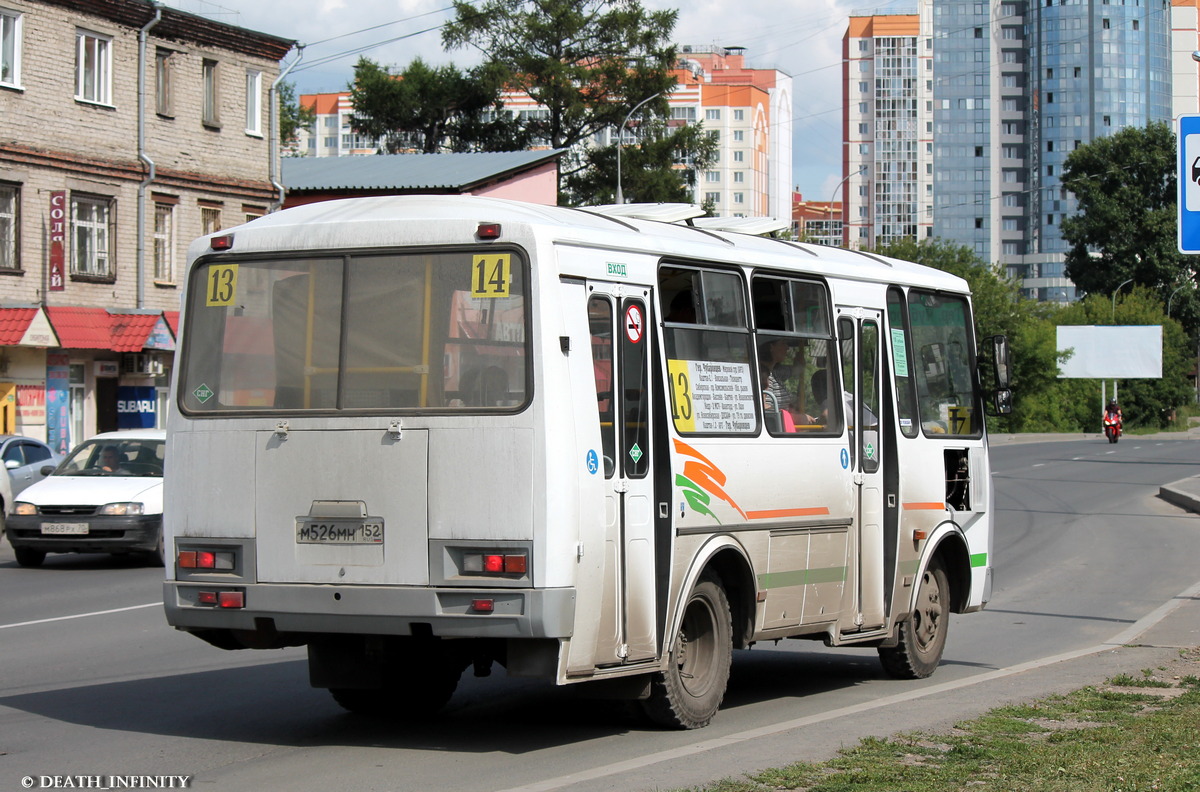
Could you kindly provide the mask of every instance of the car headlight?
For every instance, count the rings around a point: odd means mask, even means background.
[[[17,501],[14,505],[13,513],[17,515],[35,515],[39,512],[35,504]]]
[[[120,516],[125,516],[140,515],[144,513],[144,507],[142,503],[138,502],[119,502],[117,503],[110,503],[103,506],[98,510],[97,514],[103,515]]]

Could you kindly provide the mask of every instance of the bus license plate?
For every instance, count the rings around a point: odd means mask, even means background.
[[[355,521],[337,520],[335,521],[305,521],[297,523],[296,534],[296,543],[313,544],[383,544],[383,521]]]
[[[85,535],[89,533],[89,525],[86,523],[41,523],[41,533],[44,535],[48,534],[65,535]]]

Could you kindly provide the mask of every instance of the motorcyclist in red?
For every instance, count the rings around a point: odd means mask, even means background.
[[[1105,433],[1110,443],[1117,443],[1123,428],[1123,415],[1120,407],[1116,399],[1111,399],[1105,409],[1103,417],[1103,422],[1105,429]]]

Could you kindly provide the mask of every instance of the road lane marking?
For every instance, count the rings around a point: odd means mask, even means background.
[[[586,781],[590,781],[713,750],[843,717],[963,688],[1094,654],[1127,644],[1159,622],[1185,602],[1200,596],[1200,583],[1197,583],[1109,640],[1097,645],[1027,662],[981,674],[838,709],[698,742],[685,746],[504,790],[499,792],[550,792]]]
[[[154,602],[145,604],[106,610],[37,620],[1,625],[0,629],[4,629],[41,624],[52,622],[75,619],[122,612],[153,607],[162,607],[162,602]]]

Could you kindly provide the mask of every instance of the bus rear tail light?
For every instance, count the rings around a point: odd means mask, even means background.
[[[197,595],[197,603],[201,605],[209,605],[227,609],[239,609],[244,608],[244,591],[199,591]]]
[[[177,560],[179,568],[184,569],[212,570],[217,571],[231,571],[235,569],[235,555],[233,551],[200,550],[179,551]]]
[[[490,613],[494,612],[494,599],[473,599],[471,602],[471,607],[473,611],[481,613]]]
[[[515,554],[506,554],[501,552],[467,553],[462,556],[462,572],[470,574],[495,575],[524,575],[527,571],[527,557],[525,553]]]

